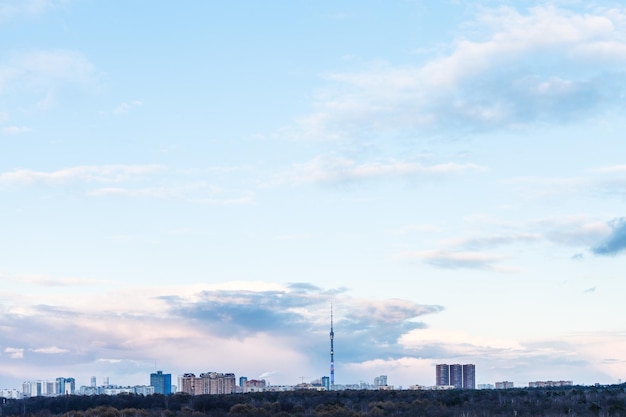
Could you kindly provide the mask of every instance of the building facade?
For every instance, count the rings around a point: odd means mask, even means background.
[[[476,389],[475,374],[475,364],[464,364],[462,367],[462,389]]]
[[[475,364],[463,364],[465,365],[457,364],[436,364],[436,387],[442,387],[449,386],[458,389],[475,389],[476,386],[475,381]]]
[[[449,369],[449,365],[447,364],[437,364],[436,367],[436,386],[449,386],[450,384]]]
[[[161,371],[157,371],[156,373],[150,373],[150,386],[154,387],[154,393],[159,394],[168,395],[172,393],[171,386],[172,386],[171,381],[171,374],[165,374]]]
[[[225,373],[208,372],[200,374],[198,378],[192,373],[188,373],[180,377],[179,384],[181,391],[190,395],[204,395],[211,394],[215,395],[222,394],[230,394],[236,392],[236,379],[234,373]]]
[[[379,376],[374,378],[374,386],[377,387],[386,387],[387,385],[387,375],[381,375]]]

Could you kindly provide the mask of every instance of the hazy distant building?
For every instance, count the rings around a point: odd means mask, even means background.
[[[11,399],[21,399],[22,397],[21,392],[16,389],[4,389],[0,390],[0,398]]]
[[[387,386],[387,375],[381,375],[379,376],[374,378],[374,386],[377,387],[383,387]]]
[[[39,380],[37,381],[25,381],[22,386],[22,390],[24,398],[33,397],[50,397],[58,395],[56,385],[56,381],[49,381]]]
[[[154,387],[154,393],[159,394],[168,395],[172,393],[171,386],[172,386],[171,381],[171,374],[165,374],[161,371],[157,371],[156,373],[150,373],[150,386]]]
[[[56,395],[71,395],[75,394],[75,378],[68,378],[60,377],[56,379]]]
[[[475,364],[467,364],[463,365],[459,364],[436,364],[436,387],[443,387],[450,386],[459,389],[475,389],[476,386],[475,381]]]
[[[573,381],[570,380],[566,381],[562,380],[560,381],[541,381],[529,382],[529,388],[537,388],[556,387],[560,387],[573,386]]]
[[[245,383],[248,379],[247,377],[243,376],[242,375],[239,379],[239,387],[243,388]]]
[[[330,390],[330,377],[328,376],[323,376],[321,379],[321,383],[324,388],[328,391]]]
[[[92,376],[90,380],[90,386],[92,387],[96,387],[97,385],[97,380],[95,376]]]
[[[514,388],[514,383],[509,381],[502,381],[500,382],[496,382],[495,384],[495,388],[498,389],[510,389]]]
[[[259,380],[252,379],[254,380],[249,380],[244,383],[244,391],[245,393],[256,392],[261,392],[265,390],[266,388],[266,383],[265,379]]]

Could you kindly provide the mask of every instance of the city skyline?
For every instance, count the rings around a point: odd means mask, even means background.
[[[431,385],[436,364],[476,364],[476,384],[508,381],[520,387],[531,381],[574,381],[578,384],[610,384],[626,378],[626,330],[622,304],[626,247],[625,183],[626,9],[618,0],[566,1],[508,0],[444,1],[402,0],[289,1],[277,4],[248,0],[198,2],[71,0],[0,0],[0,85],[0,388],[19,387],[24,380],[70,376],[80,382],[98,374],[132,385],[146,384],[146,375],[162,368],[176,376],[192,370],[218,369],[279,384],[329,375],[329,306],[332,302],[332,350],[335,384],[354,383],[387,374],[391,386]]]

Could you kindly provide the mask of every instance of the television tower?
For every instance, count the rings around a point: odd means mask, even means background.
[[[331,314],[330,343],[330,389],[332,390],[334,387],[334,339],[333,320],[333,316],[332,301],[331,303]]]

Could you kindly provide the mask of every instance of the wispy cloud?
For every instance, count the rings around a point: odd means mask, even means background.
[[[32,16],[40,14],[69,2],[71,0],[3,0],[0,4],[0,23],[15,18]]]
[[[12,359],[23,359],[24,355],[24,350],[25,349],[21,348],[8,347],[4,349],[4,352]]]
[[[112,113],[115,115],[121,115],[129,113],[132,109],[139,107],[143,105],[143,102],[142,102],[138,100],[133,100],[131,101],[122,103],[115,108]]]
[[[93,182],[102,183],[119,182],[133,177],[137,177],[152,174],[163,169],[161,165],[98,165],[96,166],[77,166],[48,172],[23,169],[0,173],[0,184],[48,184],[52,185],[73,182]]]
[[[289,134],[312,137],[335,138],[402,129],[448,128],[468,130],[480,130],[522,126],[530,122],[558,123],[575,118],[587,117],[611,104],[622,102],[621,72],[626,59],[625,27],[622,23],[626,15],[617,9],[586,14],[577,14],[561,8],[546,6],[530,8],[526,13],[507,7],[483,11],[473,24],[478,30],[477,39],[461,38],[451,46],[451,52],[433,59],[421,66],[406,66],[380,65],[359,73],[332,73],[327,77],[334,85],[319,94],[314,112],[301,120],[299,126],[285,129]]]
[[[31,351],[36,353],[53,354],[58,354],[70,352],[69,351],[68,349],[63,349],[56,346],[48,346],[50,347],[46,347],[31,349]]]
[[[439,178],[451,175],[484,171],[484,167],[474,164],[445,163],[432,165],[426,165],[415,162],[390,160],[362,163],[344,157],[332,156],[319,156],[308,162],[294,165],[292,170],[281,174],[275,178],[275,183],[283,183],[300,184],[315,183],[330,184],[406,177]]]
[[[32,131],[32,128],[27,127],[23,126],[7,126],[2,128],[2,132],[7,135],[17,135],[27,133]]]
[[[519,245],[530,247],[540,243],[579,248],[583,249],[605,238],[611,234],[611,228],[604,222],[580,216],[565,216],[560,218],[542,218],[516,224],[498,225],[499,233],[495,234],[485,234],[478,232],[470,237],[461,237],[449,238],[439,241],[440,248],[436,249],[416,251],[405,251],[398,255],[401,259],[416,260],[444,269],[482,269],[503,272],[514,272],[520,268],[506,267],[498,264],[505,259],[514,257],[510,255],[494,254],[493,250],[502,249],[508,246]],[[485,228],[484,218],[478,221],[479,228]],[[582,259],[583,255],[579,253],[571,259]]]
[[[17,108],[28,109],[30,114],[34,111],[45,111],[57,105],[69,93],[97,93],[101,87],[99,72],[89,59],[79,52],[65,49],[50,49],[48,50],[33,50],[10,54],[4,61],[0,61],[0,97],[11,100]],[[28,127],[12,126],[4,134],[12,134],[25,133]]]
[[[399,256],[405,259],[413,259],[420,260],[434,266],[449,269],[462,269],[460,268],[495,270],[497,269],[496,264],[505,258],[502,256],[489,254],[480,252],[462,251],[451,251],[450,250],[430,250],[424,251],[402,252]]]
[[[18,281],[22,283],[26,283],[46,287],[61,287],[84,286],[89,286],[109,283],[106,281],[81,278],[58,278],[42,275],[20,275],[13,277],[4,277],[5,279],[9,279],[13,281]]]

